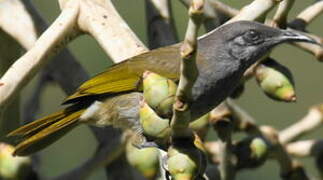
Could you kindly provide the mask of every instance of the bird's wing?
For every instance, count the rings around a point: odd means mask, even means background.
[[[168,78],[175,79],[178,77],[179,62],[178,44],[175,45],[166,47],[167,48],[160,48],[134,57],[128,60],[118,64],[114,65],[104,72],[99,74],[82,84],[75,93],[65,99],[64,104],[72,103],[80,101],[82,99],[90,96],[105,95],[118,93],[132,91],[136,91],[141,89],[141,78],[143,73],[147,70],[155,72],[164,76]],[[169,61],[175,61],[170,63]]]
[[[103,94],[110,94],[136,90],[140,81],[140,76],[137,75],[128,70],[127,65],[119,65],[109,68],[106,72],[101,73],[82,84],[75,93],[65,99],[64,104],[69,103],[77,102],[79,100],[84,97],[93,96]]]

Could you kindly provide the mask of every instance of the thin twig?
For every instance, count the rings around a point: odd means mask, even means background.
[[[26,10],[22,2],[18,0],[4,0],[0,2],[0,25],[1,29],[22,45],[25,49],[27,49],[31,48],[34,44],[37,38],[37,32],[34,26],[33,20],[29,14]]]
[[[29,47],[35,42],[37,37],[33,22],[27,11],[25,9],[22,3],[18,0],[4,0],[0,2],[0,34],[1,38],[0,51],[0,76],[2,76],[6,71],[23,52],[23,47]],[[1,128],[0,133],[2,137],[11,130],[16,128],[19,126],[20,112],[20,105],[19,96],[13,100],[13,102],[1,107],[0,110],[0,116]],[[0,83],[3,87],[6,84]],[[28,34],[28,36],[25,35]]]
[[[208,32],[214,29],[223,24],[229,19],[228,16],[219,11],[215,11],[217,10],[212,7],[210,0],[206,0],[204,4],[204,16],[205,20],[204,21],[204,26],[206,30],[206,32]],[[189,7],[192,1],[193,0],[180,0],[187,8]]]
[[[211,3],[210,4],[212,7],[220,12],[221,12],[230,17],[232,17],[238,14],[240,12],[237,9],[233,8],[232,7],[225,4],[218,0],[207,0]]]
[[[214,12],[212,8],[210,8],[208,0],[206,0],[204,3],[203,17],[206,19],[213,19],[217,17],[215,12]],[[187,8],[189,8],[192,3],[193,0],[180,0],[183,5]]]
[[[323,1],[317,1],[317,2],[303,10],[299,15],[298,14],[296,19],[301,19],[308,24],[310,23],[318,16],[323,12]]]
[[[36,42],[34,46],[23,56],[16,61],[11,67],[2,77],[0,81],[3,85],[0,89],[0,108],[11,101],[17,94],[29,81],[46,61],[49,54],[53,54],[64,45],[69,38],[69,41],[73,32],[73,28],[75,24],[76,17],[78,13],[78,8],[74,6],[70,8],[66,8],[55,21],[51,27],[44,32]]]
[[[298,162],[290,157],[290,156],[284,147],[279,141],[278,134],[276,130],[269,126],[262,126],[260,128],[264,136],[271,144],[272,148],[271,153],[270,153],[273,158],[276,159],[280,166],[280,174],[282,178],[287,180],[298,179],[306,180],[309,179],[306,174],[304,169],[299,162]]]
[[[305,157],[314,156],[322,152],[323,152],[323,140],[301,140],[303,141],[298,141],[289,143],[285,145],[287,151],[290,155],[298,157]]]
[[[318,170],[320,175],[320,179],[322,179],[323,177],[323,165],[322,161],[323,155],[323,140],[302,140],[304,141],[299,141],[287,144],[286,147],[287,150],[289,154],[290,154],[297,157],[307,157],[312,156],[315,158],[316,166]]]
[[[200,26],[203,21],[203,7],[204,3],[203,0],[192,1],[192,5],[189,10],[190,17],[184,41],[180,51],[182,59],[181,64],[181,68],[180,79],[176,94],[174,108],[174,114],[172,118],[171,125],[174,136],[184,136],[192,132],[187,132],[190,121],[190,103],[192,99],[191,91],[194,83],[198,75],[198,72],[195,59],[196,59],[197,43],[197,36],[198,30]]]
[[[321,126],[323,122],[323,105],[318,105],[310,108],[310,109],[306,116],[296,123],[283,130],[279,133],[279,139],[282,144],[285,144],[294,140],[305,134],[306,134]]]
[[[254,0],[252,3],[242,8],[237,15],[236,15],[226,23],[229,23],[241,20],[247,20],[252,21],[261,19],[265,19],[266,14],[272,9],[273,9],[278,2],[282,0]]]
[[[219,156],[218,154],[219,160],[219,167],[220,175],[222,180],[230,180],[234,179],[236,172],[231,160],[232,156],[232,141],[233,123],[231,120],[227,119],[223,119],[216,122],[214,126],[219,138],[218,144],[219,150]]]
[[[279,5],[277,10],[273,18],[273,22],[276,24],[271,26],[275,27],[286,28],[287,24],[288,13],[289,13],[292,8],[292,7],[294,4],[295,0],[283,0]]]
[[[73,1],[60,1],[60,5],[63,10],[59,16],[54,22],[40,37],[32,48],[25,55],[18,59],[0,80],[0,83],[4,84],[0,87],[0,107],[9,102],[25,84],[27,84],[29,81],[46,61],[49,54],[54,54],[79,33],[78,29],[90,33],[110,56],[114,61],[119,62],[133,56],[147,51],[147,49],[135,35],[122,19],[115,9],[112,3],[108,0],[77,0]],[[112,27],[114,28],[106,28],[106,26]]]
[[[95,38],[103,49],[111,58],[115,62],[120,62],[131,57],[148,51],[148,50],[135,34],[129,27],[119,14],[115,8],[111,0],[78,0],[80,4],[80,11],[78,19],[78,25],[81,30],[90,34]]]

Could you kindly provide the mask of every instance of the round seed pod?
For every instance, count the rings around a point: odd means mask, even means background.
[[[170,132],[169,123],[169,119],[164,119],[158,116],[152,108],[143,100],[140,105],[140,111],[139,109],[140,117],[140,122],[142,126],[144,131],[143,133],[148,136],[150,137],[157,138],[164,138],[169,136]]]
[[[274,60],[270,59],[259,65],[256,70],[255,74],[258,84],[267,96],[275,100],[289,102],[294,102],[296,101],[296,97],[294,83],[291,72],[285,67]]]
[[[146,71],[143,76],[143,94],[146,101],[148,105],[156,111],[156,113],[162,117],[170,117],[172,113],[172,109],[176,92],[177,86],[173,81],[152,72]]]
[[[133,146],[133,144],[129,140],[126,147],[126,156],[129,163],[131,165],[136,169],[147,179],[151,180],[155,179],[158,174],[159,170],[159,153],[157,148],[152,147],[139,149]]]
[[[14,147],[8,144],[4,143],[0,143],[0,179],[24,179],[32,174],[31,161],[30,157],[23,157],[13,156],[12,154],[14,151]]]

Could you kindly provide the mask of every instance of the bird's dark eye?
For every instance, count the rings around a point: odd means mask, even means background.
[[[249,43],[253,44],[258,42],[261,38],[260,33],[258,33],[258,32],[254,30],[251,30],[247,32],[243,35],[244,40],[248,42]]]

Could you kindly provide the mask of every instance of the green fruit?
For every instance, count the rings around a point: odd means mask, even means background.
[[[294,84],[291,72],[285,67],[281,65],[272,59],[270,59],[261,64],[257,67],[257,68],[255,73],[258,84],[262,89],[265,93],[267,95],[271,98],[276,100],[288,102],[292,102],[296,101],[296,98]]]

